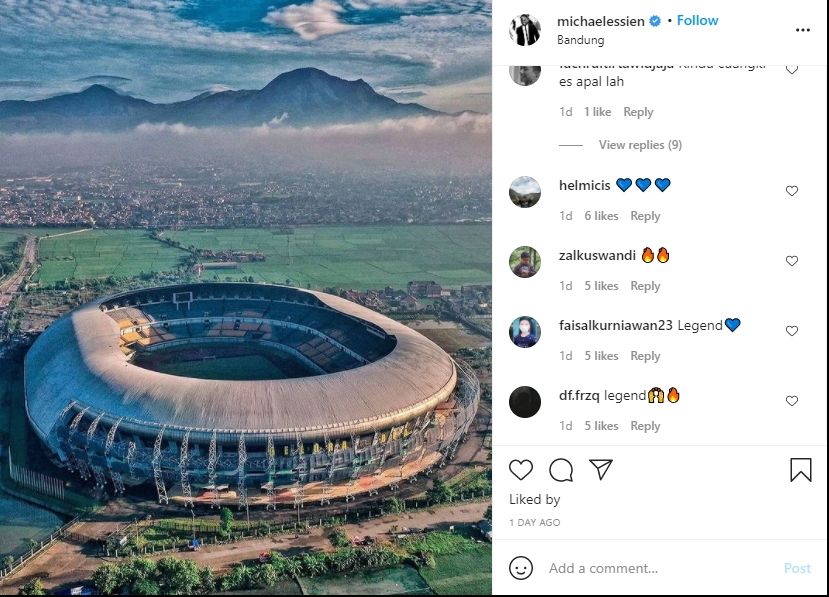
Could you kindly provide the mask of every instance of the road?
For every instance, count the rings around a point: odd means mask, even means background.
[[[41,577],[47,590],[70,584],[80,584],[89,579],[96,568],[110,559],[98,557],[88,547],[66,540],[57,543],[45,553],[31,562],[23,571],[15,575],[0,587],[0,594],[16,594],[19,587],[32,578]],[[312,527],[311,532],[305,535],[286,534],[281,536],[244,541],[235,544],[207,546],[198,552],[179,552],[176,557],[192,559],[217,571],[225,571],[238,562],[257,559],[261,552],[273,550],[286,552],[333,549],[327,537],[329,529]],[[427,528],[446,531],[450,525],[475,523],[483,518],[490,502],[466,502],[409,513],[372,519],[356,524],[349,524],[342,527],[349,536],[362,536],[369,535],[377,537],[387,534],[391,526]],[[117,528],[121,514],[109,507],[118,508],[114,503],[107,506],[98,521],[82,523],[72,531],[95,537]],[[161,553],[152,557],[162,557]]]
[[[37,238],[33,236],[27,235],[22,258],[17,271],[3,279],[0,283],[0,314],[3,314],[25,280],[33,271],[36,263],[37,253]],[[4,316],[0,315],[0,330],[2,330],[4,322]]]

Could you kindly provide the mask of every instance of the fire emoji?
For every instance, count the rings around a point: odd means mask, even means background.
[[[646,263],[651,263],[654,259],[654,254],[651,248],[650,247],[646,247],[643,252],[642,256],[642,260]]]
[[[658,252],[657,256],[657,260],[661,263],[666,263],[669,259],[669,254],[665,247],[661,247]],[[651,259],[652,261],[652,256]]]
[[[670,403],[677,403],[680,397],[679,393],[675,387],[671,387],[668,393],[667,398]]]
[[[658,403],[664,403],[664,399],[665,395],[662,389],[658,387],[654,387],[648,391],[648,402],[651,403],[657,402]]]

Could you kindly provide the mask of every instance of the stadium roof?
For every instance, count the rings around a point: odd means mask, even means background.
[[[119,328],[116,322],[99,308],[104,299],[86,305],[55,322],[37,340],[26,357],[25,378],[28,415],[43,438],[49,434],[63,408],[73,400],[93,413],[104,411],[106,420],[122,417],[133,426],[187,428],[204,431],[270,433],[284,440],[302,434],[303,439],[321,438],[327,433],[333,436],[365,433],[395,426],[431,410],[450,396],[456,384],[456,370],[450,357],[434,343],[404,325],[345,299],[312,291],[317,298],[333,309],[376,324],[398,340],[391,353],[369,364],[341,372],[292,379],[245,381],[220,381],[174,376],[134,366],[119,348]]]

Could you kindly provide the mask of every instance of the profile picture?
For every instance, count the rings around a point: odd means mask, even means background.
[[[521,176],[512,181],[509,190],[510,198],[514,205],[523,208],[533,207],[539,200],[541,196],[541,188],[538,182],[530,176]]]
[[[510,37],[518,46],[530,46],[537,42],[540,37],[540,23],[536,18],[528,14],[522,14],[515,17],[510,24]]]
[[[533,247],[527,246],[522,246],[517,248],[511,253],[509,263],[510,268],[515,275],[520,278],[530,278],[536,275],[540,269],[541,263],[541,259],[539,254]]]
[[[509,72],[513,82],[520,86],[529,86],[537,82],[541,74],[541,66],[509,66]]]
[[[515,389],[511,394],[509,400],[509,405],[512,413],[521,418],[529,418],[537,414],[540,409],[541,403],[540,395],[537,390],[529,386],[522,386]]]
[[[529,348],[535,346],[538,342],[540,338],[540,327],[537,321],[531,317],[519,317],[512,322],[509,332],[512,343],[521,348]]]

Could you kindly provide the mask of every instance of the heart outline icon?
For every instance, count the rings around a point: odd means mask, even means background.
[[[617,178],[616,183],[617,187],[624,192],[629,189],[632,185],[632,180],[629,178]]]
[[[791,336],[793,336],[797,334],[799,330],[797,325],[796,326],[791,325],[786,327],[786,332]]]
[[[736,329],[740,327],[742,321],[738,318],[727,318],[724,323],[727,328],[733,333]]]
[[[797,264],[798,260],[799,260],[797,255],[791,255],[786,257],[786,262],[792,267]]]
[[[648,178],[636,178],[636,186],[644,193],[651,185],[651,180]]]
[[[533,470],[533,465],[532,461],[526,459],[524,460],[513,459],[509,464],[509,469],[512,474],[522,482]]]
[[[799,401],[798,396],[791,395],[786,397],[786,401],[790,406],[794,406]]]
[[[794,196],[798,193],[799,189],[796,185],[790,185],[786,187],[786,193],[793,197]]]
[[[793,75],[794,74],[798,71],[799,67],[796,65],[788,65],[785,67],[788,72]]]
[[[655,186],[663,193],[670,185],[672,181],[668,178],[656,178],[654,182]]]

